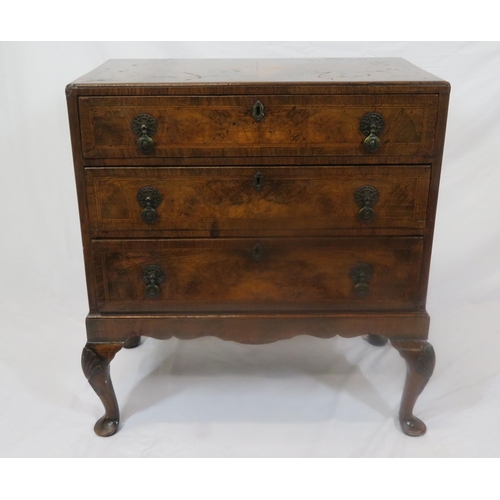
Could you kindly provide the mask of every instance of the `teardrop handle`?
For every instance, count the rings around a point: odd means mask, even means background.
[[[362,221],[367,222],[371,221],[375,217],[375,212],[373,208],[378,201],[379,197],[378,191],[375,187],[371,186],[364,186],[357,189],[355,193],[354,197],[356,204],[362,209],[358,212],[358,216]]]
[[[360,298],[366,297],[369,293],[369,286],[368,284],[371,279],[373,274],[373,270],[372,266],[366,263],[359,263],[351,269],[349,274],[351,279],[355,283],[354,290],[355,295]]]
[[[160,290],[159,285],[163,282],[165,278],[165,274],[163,270],[160,266],[154,265],[150,265],[143,269],[143,279],[146,284],[145,292],[148,297],[154,299],[158,298],[160,294]]]
[[[144,153],[148,153],[152,151],[154,147],[154,142],[151,137],[156,133],[157,127],[157,123],[154,117],[143,112],[135,117],[132,122],[132,128],[135,134],[139,136],[137,143],[137,146],[140,151]]]
[[[148,137],[147,127],[144,125],[142,125],[141,130],[141,136],[138,140],[137,145],[139,149],[140,150],[145,153],[152,151],[153,147],[154,147],[154,143],[153,139],[149,136]]]
[[[384,118],[379,113],[374,112],[368,113],[363,116],[360,122],[360,130],[366,137],[364,144],[365,150],[369,152],[375,152],[380,148],[381,142],[378,136],[381,134],[385,126]]]
[[[157,213],[155,209],[158,207],[162,200],[162,196],[156,188],[147,186],[140,189],[137,194],[137,200],[143,209],[141,213],[141,217],[145,223],[151,224],[155,222],[157,218]]]

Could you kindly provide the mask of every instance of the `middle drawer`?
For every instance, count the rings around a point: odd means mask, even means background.
[[[427,165],[414,166],[326,167],[266,167],[152,168],[86,168],[86,184],[92,237],[193,236],[285,235],[292,234],[324,235],[340,230],[395,229],[411,229],[414,234],[422,234],[424,228],[431,167]]]

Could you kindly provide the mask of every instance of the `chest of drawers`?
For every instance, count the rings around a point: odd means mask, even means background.
[[[201,60],[111,60],[66,87],[81,223],[90,312],[87,318],[87,341],[82,354],[83,371],[104,405],[105,414],[94,426],[100,436],[114,435],[119,425],[119,410],[110,377],[109,363],[122,347],[136,347],[141,336],[190,339],[208,335],[249,344],[268,343],[306,333],[322,338],[363,336],[375,346],[390,341],[408,364],[399,417],[404,433],[415,436],[425,433],[425,424],[412,414],[415,402],[432,373],[436,356],[428,340],[429,320],[425,304],[450,84],[399,58],[379,59]]]

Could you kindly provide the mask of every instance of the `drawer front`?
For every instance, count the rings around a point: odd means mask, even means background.
[[[346,229],[363,230],[377,228],[407,228],[421,233],[424,229],[430,173],[430,166],[385,167],[337,167],[291,168],[282,167],[242,168],[126,168],[86,169],[86,180],[91,228],[94,236],[145,236],[160,231],[163,236],[180,236],[196,232],[201,236],[212,236],[292,233],[296,231],[309,234]]]
[[[341,237],[337,238],[219,239],[123,240],[93,240],[92,247],[98,307],[101,312],[199,312],[262,311],[403,310],[415,309],[417,303],[423,239],[414,237]]]
[[[323,156],[431,155],[433,151],[438,102],[437,94],[379,95],[290,96],[269,95],[259,96],[235,96],[79,97],[79,103],[83,154],[85,158],[116,158],[205,157],[288,156],[292,155]],[[363,132],[362,119],[367,113],[378,113],[383,119],[383,129],[376,133],[381,146],[370,153],[363,144],[369,132]],[[143,131],[154,144],[146,153],[138,148],[138,139],[144,136]],[[154,121],[147,119],[142,115],[149,115]]]

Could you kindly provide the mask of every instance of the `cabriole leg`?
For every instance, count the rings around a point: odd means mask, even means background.
[[[383,346],[387,344],[388,340],[388,338],[380,335],[374,334],[369,334],[363,337],[369,344],[370,344],[374,346]]]
[[[127,349],[131,349],[136,347],[139,346],[141,339],[140,335],[135,337],[132,337],[127,340],[124,344],[123,347]]]
[[[87,343],[82,352],[82,365],[83,371],[90,384],[104,405],[105,413],[96,423],[94,429],[97,435],[104,437],[111,436],[118,430],[119,422],[119,409],[114,389],[111,382],[109,364],[119,350],[123,347],[123,343]]]
[[[402,429],[404,433],[410,436],[418,436],[423,435],[426,431],[426,425],[419,419],[413,415],[413,408],[418,397],[425,387],[433,372],[435,364],[435,354],[432,345],[426,341],[391,340],[392,345],[396,348],[407,364],[407,375],[400,407],[399,418]]]

